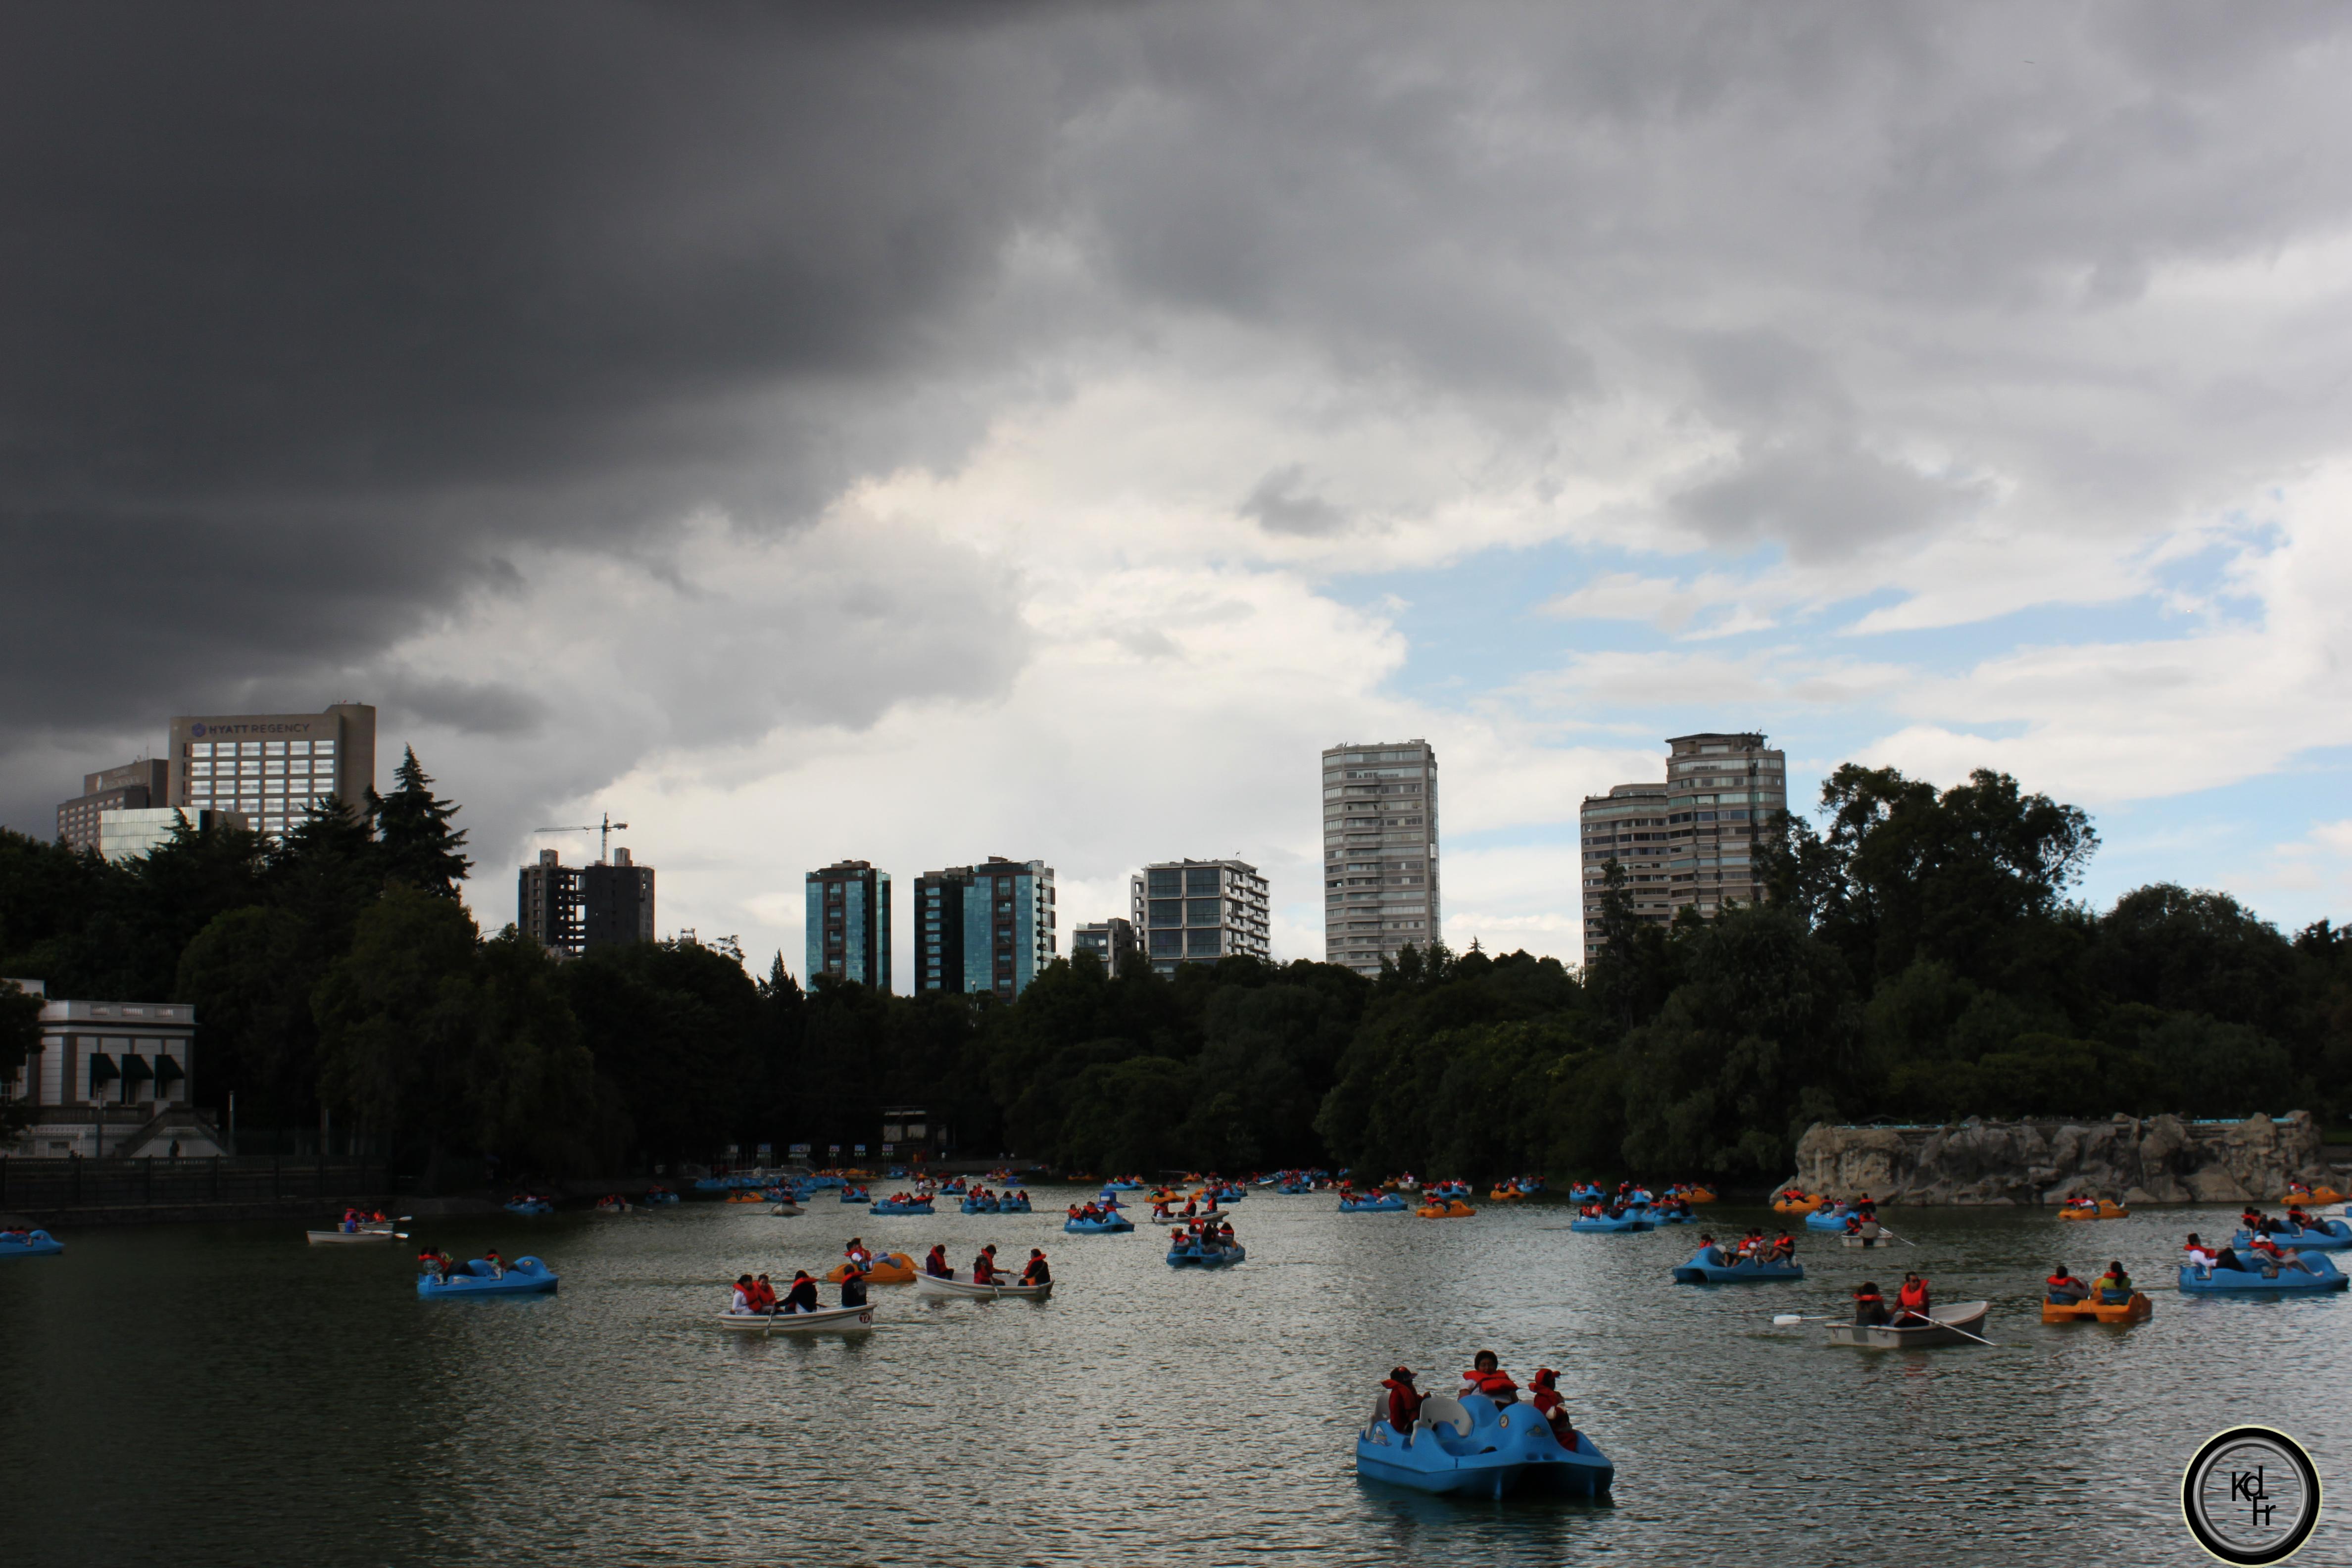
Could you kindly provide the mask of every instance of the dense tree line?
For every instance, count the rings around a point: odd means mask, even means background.
[[[756,981],[730,945],[676,942],[614,947],[562,963],[513,930],[482,933],[457,896],[469,868],[454,813],[410,754],[393,791],[353,812],[323,808],[279,843],[233,829],[191,832],[126,865],[0,833],[0,973],[44,977],[57,994],[189,1001],[199,1009],[198,1100],[215,1108],[235,1089],[248,1126],[310,1124],[323,1107],[419,1171],[493,1155],[507,1171],[591,1172],[711,1157],[726,1144],[873,1142],[885,1104],[920,1104],[971,1153],[1019,1152],[1091,1171],[1346,1165],[1371,1171],[1704,1173],[1769,1180],[1786,1172],[1794,1138],[1813,1120],[2173,1112],[2225,1116],[2302,1105],[2334,1118],[2352,1062],[2352,947],[2326,921],[2288,938],[2223,895],[2157,884],[2097,914],[2068,897],[2098,843],[2085,815],[1988,772],[1946,792],[1891,771],[1843,767],[1824,784],[1820,826],[1792,816],[1762,851],[1772,903],[1661,925],[1639,919],[1622,868],[1607,868],[1602,956],[1585,973],[1525,952],[1409,951],[1375,979],[1325,964],[1230,959],[1164,978],[1140,964],[1113,975],[1089,954],[1052,964],[1018,1000],[884,994],[853,984],[801,988],[778,957]],[[0,1005],[0,1071],[26,1029]]]

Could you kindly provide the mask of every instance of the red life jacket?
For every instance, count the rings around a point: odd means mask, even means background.
[[[1930,1300],[1927,1284],[1923,1280],[1916,1280],[1905,1284],[1898,1292],[1897,1306],[1906,1310],[1924,1311],[1928,1308]]]
[[[1390,1390],[1388,1404],[1388,1419],[1392,1427],[1401,1433],[1409,1431],[1425,1397],[1422,1393],[1410,1385],[1392,1379],[1382,1379],[1382,1385]]]
[[[1494,1372],[1471,1373],[1476,1392],[1486,1394],[1498,1403],[1504,1403],[1516,1396],[1518,1390],[1517,1384],[1499,1369]]]
[[[777,1303],[777,1294],[772,1283],[764,1283],[755,1280],[747,1289],[751,1304],[755,1310],[772,1308]]]

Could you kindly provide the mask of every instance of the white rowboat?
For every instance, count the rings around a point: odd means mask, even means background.
[[[390,1226],[364,1227],[355,1232],[346,1232],[340,1229],[323,1230],[309,1230],[307,1234],[309,1244],[312,1246],[388,1242],[396,1238]]]
[[[842,1332],[864,1332],[873,1328],[873,1311],[870,1306],[822,1309],[813,1312],[761,1314],[724,1312],[715,1315],[720,1329],[765,1335],[828,1331]]]
[[[980,1285],[950,1278],[940,1278],[919,1272],[915,1280],[917,1295],[955,1299],[991,1300],[1000,1298],[1041,1300],[1051,1294],[1052,1282],[1033,1286],[1003,1285]]]
[[[1933,1322],[1923,1324],[1914,1320],[1905,1326],[1866,1326],[1847,1322],[1832,1322],[1827,1327],[1828,1343],[1865,1348],[1906,1348],[1977,1342],[1990,1305],[1980,1300],[1931,1308],[1928,1315]]]

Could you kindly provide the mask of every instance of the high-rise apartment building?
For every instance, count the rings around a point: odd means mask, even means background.
[[[520,868],[518,883],[518,929],[548,948],[568,958],[604,946],[655,941],[655,868],[635,864],[627,847],[615,847],[611,858],[582,868],[562,866],[558,850],[541,850],[536,863]]]
[[[75,849],[100,847],[100,812],[117,809],[151,810],[166,805],[168,767],[164,759],[147,759],[84,775],[82,795],[58,806],[57,831],[58,839]]]
[[[1436,761],[1428,742],[1337,745],[1322,752],[1326,961],[1374,975],[1407,944],[1423,948],[1442,937]]]
[[[926,873],[917,879],[914,921],[916,950],[915,991],[993,994],[1007,1001],[1018,995],[1055,957],[1057,944],[1054,870],[1039,860],[1015,861],[992,856],[983,863]]]
[[[1108,973],[1117,975],[1127,958],[1138,951],[1136,929],[1129,920],[1115,917],[1073,928],[1072,955],[1090,952],[1099,958]]]
[[[1753,857],[1756,838],[1787,810],[1785,752],[1769,747],[1761,732],[1697,734],[1670,739],[1666,781],[1614,785],[1607,796],[1586,797],[1580,809],[1585,959],[1589,964],[1601,952],[1600,907],[1607,864],[1614,858],[1626,871],[1634,914],[1646,922],[1664,924],[1685,906],[1710,917],[1731,904],[1757,904],[1766,896]]]
[[[315,714],[182,716],[171,721],[167,805],[236,811],[261,833],[278,835],[299,824],[312,801],[335,795],[354,811],[362,810],[374,784],[376,710],[368,704],[342,703]]]
[[[841,862],[806,874],[805,973],[813,983],[819,976],[860,983],[885,992],[891,988],[891,882],[889,875],[861,860]]]
[[[1267,881],[1252,865],[1237,860],[1183,860],[1150,865],[1130,879],[1131,914],[1135,928],[1143,936],[1146,956],[1160,973],[1172,973],[1181,963],[1213,963],[1224,956],[1270,957]]]

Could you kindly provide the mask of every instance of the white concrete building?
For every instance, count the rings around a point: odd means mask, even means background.
[[[1586,797],[1580,810],[1585,960],[1589,963],[1600,953],[1600,906],[1607,865],[1613,858],[1625,868],[1634,913],[1646,923],[1665,924],[1685,906],[1711,917],[1729,904],[1759,904],[1766,895],[1753,859],[1755,842],[1787,808],[1785,755],[1759,732],[1692,734],[1669,740],[1666,781],[1614,785],[1607,796]]]
[[[1131,919],[1147,957],[1160,973],[1172,973],[1181,963],[1213,963],[1225,956],[1247,956],[1270,961],[1268,883],[1254,866],[1237,859],[1184,860],[1151,864],[1130,879]]]
[[[1442,938],[1436,760],[1429,742],[1416,739],[1405,742],[1334,746],[1322,752],[1323,833],[1327,961],[1374,975],[1407,944],[1423,948]]]
[[[215,1129],[190,1103],[194,1007],[184,1004],[120,1003],[47,999],[40,981],[20,980],[10,983],[45,999],[40,1020],[42,1045],[8,1084],[9,1096],[30,1103],[34,1121],[5,1152],[19,1157],[207,1157],[226,1152]]]

